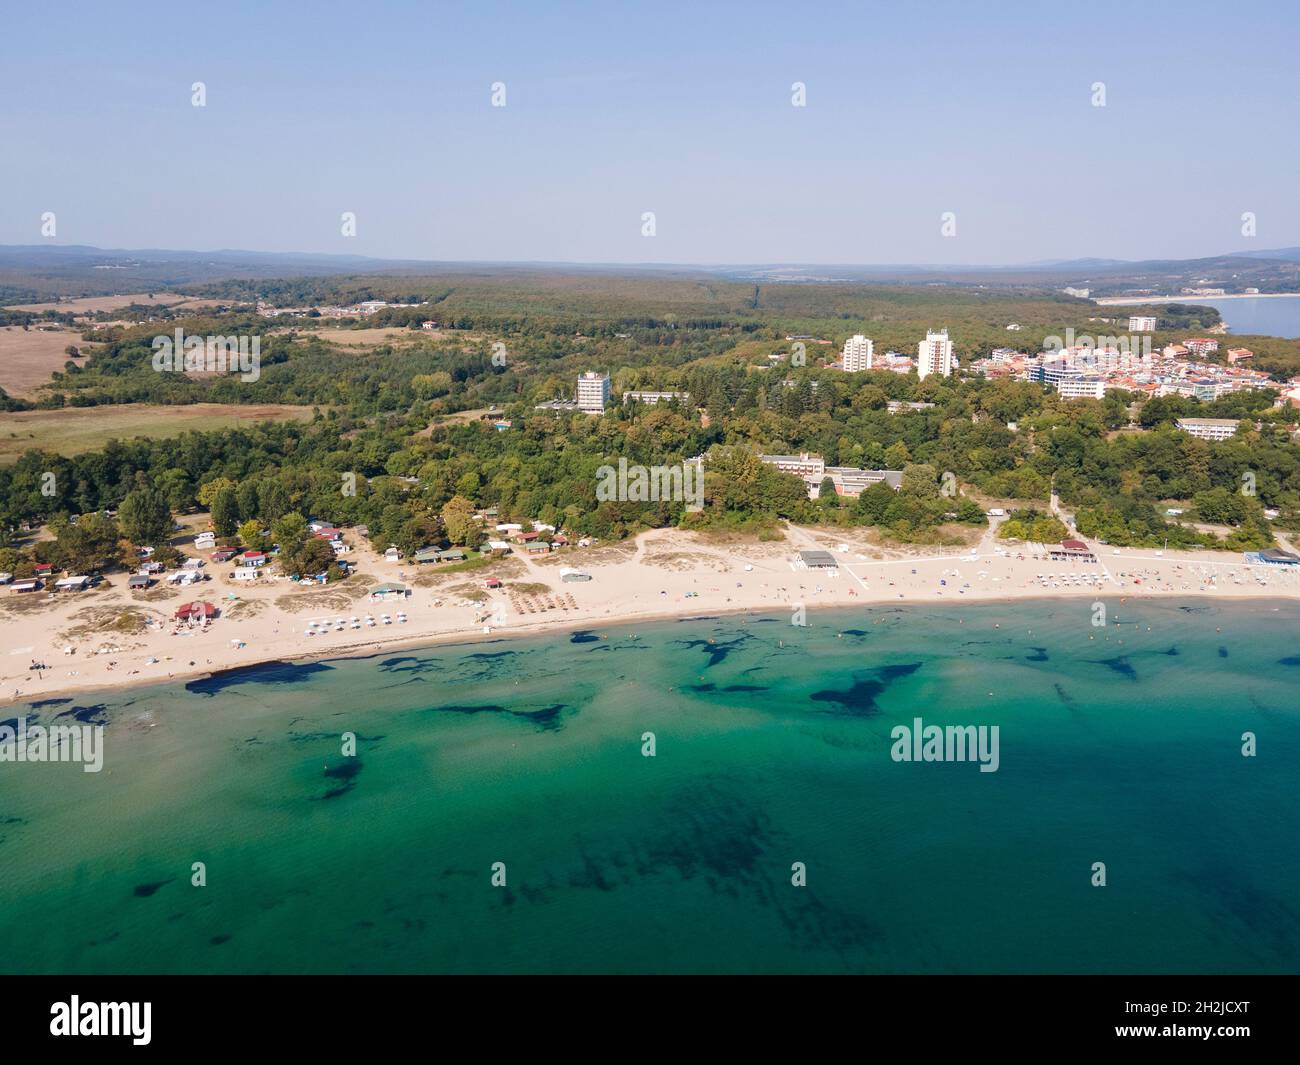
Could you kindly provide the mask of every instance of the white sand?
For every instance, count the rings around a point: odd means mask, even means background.
[[[435,588],[418,586],[406,601],[371,602],[363,590],[382,581],[425,579],[438,573],[437,567],[387,563],[363,546],[348,555],[363,575],[334,586],[302,588],[266,573],[255,585],[230,581],[228,566],[206,568],[215,578],[161,600],[145,601],[127,591],[125,574],[110,577],[111,587],[83,593],[20,594],[0,588],[0,700],[24,702],[57,694],[190,677],[266,661],[358,655],[441,642],[504,637],[564,628],[593,628],[622,622],[746,611],[781,612],[803,608],[811,625],[820,608],[889,603],[959,602],[1027,598],[1085,597],[1089,601],[1160,597],[1300,598],[1300,567],[1245,565],[1240,554],[1117,549],[1095,545],[1099,563],[1052,562],[984,535],[974,554],[954,548],[888,551],[867,547],[857,530],[790,529],[784,543],[726,542],[676,530],[655,530],[621,545],[566,549],[540,561],[514,556],[527,572],[502,578],[506,588],[489,592],[481,604],[447,591],[449,587],[482,589],[489,570],[443,575]],[[104,628],[69,639],[65,633],[87,623],[72,616],[88,610],[110,614],[129,607],[165,621],[140,635],[125,636]],[[173,632],[171,617],[179,604],[198,599],[212,601],[222,612],[206,631]],[[828,548],[842,565],[835,571],[809,570],[794,561],[799,549]],[[305,636],[308,620],[361,618],[362,627]],[[593,574],[590,583],[561,583],[560,566],[572,566]],[[510,585],[545,582],[551,591],[529,597],[510,595]],[[574,609],[562,609],[559,597],[573,597]],[[1069,578],[1098,575],[1100,584]],[[399,609],[409,616],[405,625],[395,621]],[[50,668],[32,671],[33,660]]]

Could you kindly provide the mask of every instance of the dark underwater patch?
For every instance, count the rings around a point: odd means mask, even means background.
[[[1055,683],[1054,688],[1055,692],[1059,699],[1066,707],[1074,707],[1074,701],[1064,690],[1060,683]]]
[[[1127,656],[1117,656],[1111,658],[1099,660],[1087,660],[1095,664],[1100,664],[1105,666],[1109,669],[1136,682],[1138,678],[1137,674]]]
[[[441,672],[442,668],[434,659],[424,659],[414,656],[396,656],[382,661],[379,665],[381,671],[387,673],[405,673],[416,674]]]
[[[101,703],[90,706],[75,706],[56,715],[56,719],[71,716],[78,722],[88,724],[105,725],[109,723],[107,716],[108,705]]]
[[[564,711],[568,708],[567,704],[555,704],[532,710],[514,710],[498,704],[450,704],[431,708],[431,712],[476,715],[482,713],[503,715],[530,722],[543,731],[555,731],[562,727],[562,718]]]
[[[575,644],[598,642],[600,638],[590,630],[580,630],[571,634],[570,639],[570,643]]]
[[[152,897],[159,890],[176,879],[173,877],[161,881],[144,883],[135,886],[133,890],[133,896],[140,898]]]
[[[35,710],[62,705],[72,702],[72,698],[49,698],[51,699],[37,700],[33,701],[27,704],[29,708]]]
[[[278,660],[255,664],[217,671],[209,675],[186,683],[185,691],[211,697],[229,688],[244,684],[260,684],[273,685],[305,683],[317,674],[331,671],[332,667],[316,662],[295,663]]]
[[[1300,666],[1300,655],[1293,655],[1280,659],[1278,664],[1285,666],[1292,667],[1296,667]]]
[[[1179,656],[1180,652],[1176,646],[1172,646],[1165,651],[1158,653],[1172,657]]]
[[[826,689],[812,693],[810,700],[836,704],[853,716],[873,716],[882,712],[877,700],[897,681],[911,675],[921,668],[921,662],[880,667],[866,674],[858,673],[848,689]]]
[[[554,731],[561,727],[561,716],[565,708],[565,704],[555,704],[532,711],[509,711],[512,715],[530,721],[541,729]]]
[[[345,757],[339,764],[325,767],[324,774],[326,779],[340,782],[337,786],[327,789],[320,797],[323,801],[342,796],[350,791],[356,786],[357,779],[363,767],[361,760],[356,757]]]
[[[677,645],[690,649],[701,649],[709,658],[706,668],[710,668],[724,661],[733,652],[740,649],[744,644],[754,638],[750,634],[742,633],[729,640],[723,641],[717,640],[697,639],[677,641]]]
[[[1024,656],[1024,660],[1032,662],[1046,662],[1051,659],[1045,647],[1030,647],[1031,654]]]
[[[219,934],[210,938],[209,944],[213,946],[219,946],[229,941],[233,937],[229,934]]]
[[[1229,657],[1229,653],[1227,648],[1221,645],[1218,649],[1218,656],[1221,658],[1225,658]]]

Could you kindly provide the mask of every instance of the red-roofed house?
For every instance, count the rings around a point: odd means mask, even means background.
[[[249,567],[260,567],[266,563],[267,559],[265,552],[249,550],[236,557],[240,566]]]
[[[175,613],[175,620],[184,621],[195,619],[200,620],[209,620],[215,617],[215,607],[211,602],[203,601],[197,601],[179,606]]]

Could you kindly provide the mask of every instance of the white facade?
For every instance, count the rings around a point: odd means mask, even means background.
[[[825,474],[826,469],[824,460],[821,456],[804,453],[798,456],[782,455],[759,455],[762,462],[775,466],[783,472],[792,473],[804,479],[815,478],[819,481]]]
[[[577,404],[579,409],[589,413],[603,413],[610,397],[610,377],[606,374],[587,372],[579,376],[577,387]]]
[[[1098,377],[1091,377],[1077,376],[1060,378],[1055,383],[1056,390],[1062,398],[1067,399],[1087,398],[1100,399],[1104,396],[1104,381]]]
[[[932,374],[944,377],[951,376],[957,365],[957,361],[953,354],[953,346],[946,329],[936,332],[928,331],[925,340],[918,345],[917,371],[919,379],[923,379]]]
[[[860,333],[846,340],[842,354],[842,364],[845,372],[857,372],[873,369],[873,341]]]
[[[689,402],[689,393],[674,391],[628,391],[623,394],[623,402],[636,401],[649,406],[657,405],[660,401],[667,402],[676,399],[683,403]]]
[[[1238,429],[1238,421],[1231,419],[1213,419],[1181,418],[1176,421],[1177,428],[1196,438],[1211,441],[1219,441],[1227,439],[1235,435]]]
[[[1128,328],[1130,332],[1151,332],[1155,330],[1156,326],[1156,318],[1153,316],[1130,316]]]

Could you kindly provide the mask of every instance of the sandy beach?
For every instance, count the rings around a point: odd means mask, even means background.
[[[1265,293],[1227,293],[1215,296],[1167,296],[1145,297],[1094,297],[1093,302],[1099,306],[1118,306],[1170,303],[1186,303],[1209,302],[1219,300],[1285,298],[1300,297],[1300,293],[1287,292],[1277,293],[1273,292]]]
[[[790,527],[783,542],[727,541],[673,529],[651,531],[621,543],[560,551],[539,560],[513,555],[485,569],[457,573],[385,561],[361,544],[349,555],[360,572],[340,585],[303,587],[268,574],[251,583],[231,581],[224,567],[207,566],[212,579],[188,588],[127,592],[125,575],[115,574],[91,591],[51,595],[0,590],[0,697],[7,703],[205,675],[266,662],[362,656],[440,643],[490,639],[665,618],[749,612],[788,613],[816,626],[818,609],[833,607],[1055,598],[1105,602],[1110,610],[1123,600],[1155,597],[1300,598],[1300,567],[1245,564],[1241,554],[1096,547],[1098,562],[1050,562],[1039,547],[998,542],[990,529],[974,548],[885,549],[868,544],[861,531]],[[176,607],[197,600],[213,603],[218,615],[204,629],[174,624]],[[368,589],[387,580],[412,585],[409,598],[373,601]],[[810,570],[797,560],[800,549],[830,550],[838,568]],[[560,567],[577,567],[593,576],[589,582],[561,582]],[[499,578],[502,588],[485,588],[488,576]]]

